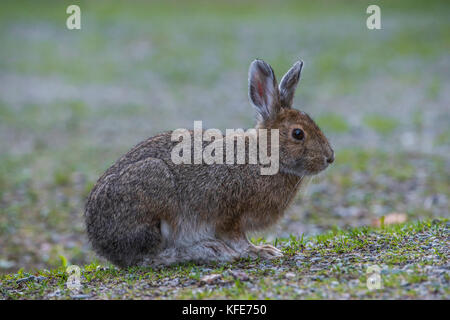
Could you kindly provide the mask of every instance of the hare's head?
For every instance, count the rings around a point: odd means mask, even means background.
[[[295,174],[300,176],[317,174],[334,161],[334,152],[325,136],[317,125],[306,113],[292,108],[294,95],[303,65],[302,61],[297,61],[284,76],[278,86],[273,70],[270,65],[261,60],[254,60],[250,66],[249,71],[249,98],[257,113],[257,128],[279,129],[279,151],[280,171]]]

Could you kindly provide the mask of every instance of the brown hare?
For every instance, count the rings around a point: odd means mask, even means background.
[[[278,84],[271,66],[261,60],[254,60],[249,69],[249,98],[257,113],[256,129],[279,129],[279,171],[272,175],[260,175],[260,164],[174,164],[171,160],[171,151],[178,142],[171,139],[171,132],[161,133],[140,143],[119,159],[101,176],[88,197],[85,213],[85,218],[89,239],[95,251],[116,265],[122,267],[137,265],[158,266],[190,261],[200,263],[232,261],[242,257],[258,257],[269,259],[282,256],[281,250],[269,245],[255,246],[247,238],[246,233],[263,229],[276,223],[294,198],[304,178],[319,173],[334,161],[334,152],[321,130],[307,114],[292,108],[294,95],[303,65],[302,61],[296,62]]]

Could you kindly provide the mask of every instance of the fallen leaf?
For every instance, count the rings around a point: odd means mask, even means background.
[[[211,274],[209,275],[203,276],[200,280],[200,282],[208,284],[212,284],[217,280],[221,278],[221,274]]]
[[[394,212],[389,214],[384,217],[384,225],[389,225],[402,223],[406,221],[407,219],[407,215],[404,213],[403,213]],[[377,227],[381,227],[382,223],[381,224],[381,219],[373,219],[372,221],[372,225]]]

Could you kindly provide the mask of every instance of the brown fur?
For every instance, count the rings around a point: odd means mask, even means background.
[[[120,267],[135,265],[164,265],[186,261],[204,262],[213,261],[228,261],[245,256],[269,258],[281,256],[281,251],[271,246],[254,246],[246,238],[247,232],[265,228],[277,222],[296,195],[304,176],[316,174],[328,166],[326,159],[333,159],[333,152],[326,138],[310,117],[304,113],[291,108],[293,93],[300,77],[301,65],[295,64],[282,80],[289,87],[276,87],[276,79],[270,66],[259,59],[250,66],[249,83],[250,99],[259,113],[257,128],[279,129],[280,139],[280,173],[273,175],[260,175],[260,165],[246,164],[239,165],[215,164],[189,164],[175,165],[171,160],[171,151],[176,142],[171,142],[171,132],[163,133],[143,141],[119,159],[101,176],[91,192],[86,205],[85,216],[88,235],[95,251]],[[302,128],[306,138],[301,142],[292,137],[292,128]],[[258,91],[252,90],[253,85]]]

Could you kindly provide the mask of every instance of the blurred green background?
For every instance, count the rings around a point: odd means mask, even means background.
[[[299,195],[284,221],[263,235],[270,239],[289,235],[312,234],[332,229],[372,224],[382,216],[398,213],[408,220],[449,216],[450,146],[450,2],[446,1],[212,1],[95,1],[2,1],[0,13],[0,272],[58,266],[62,255],[72,263],[81,264],[95,260],[87,242],[82,217],[85,198],[100,174],[120,156],[140,141],[160,131],[193,126],[193,120],[203,120],[204,127],[227,128],[252,127],[253,113],[247,98],[247,70],[252,59],[261,58],[272,65],[279,79],[298,57],[306,61],[295,101],[297,107],[309,113],[323,129],[336,150],[336,163]],[[82,30],[68,30],[66,9],[72,3],[81,7]],[[371,3],[381,6],[381,30],[368,30],[366,9]]]

